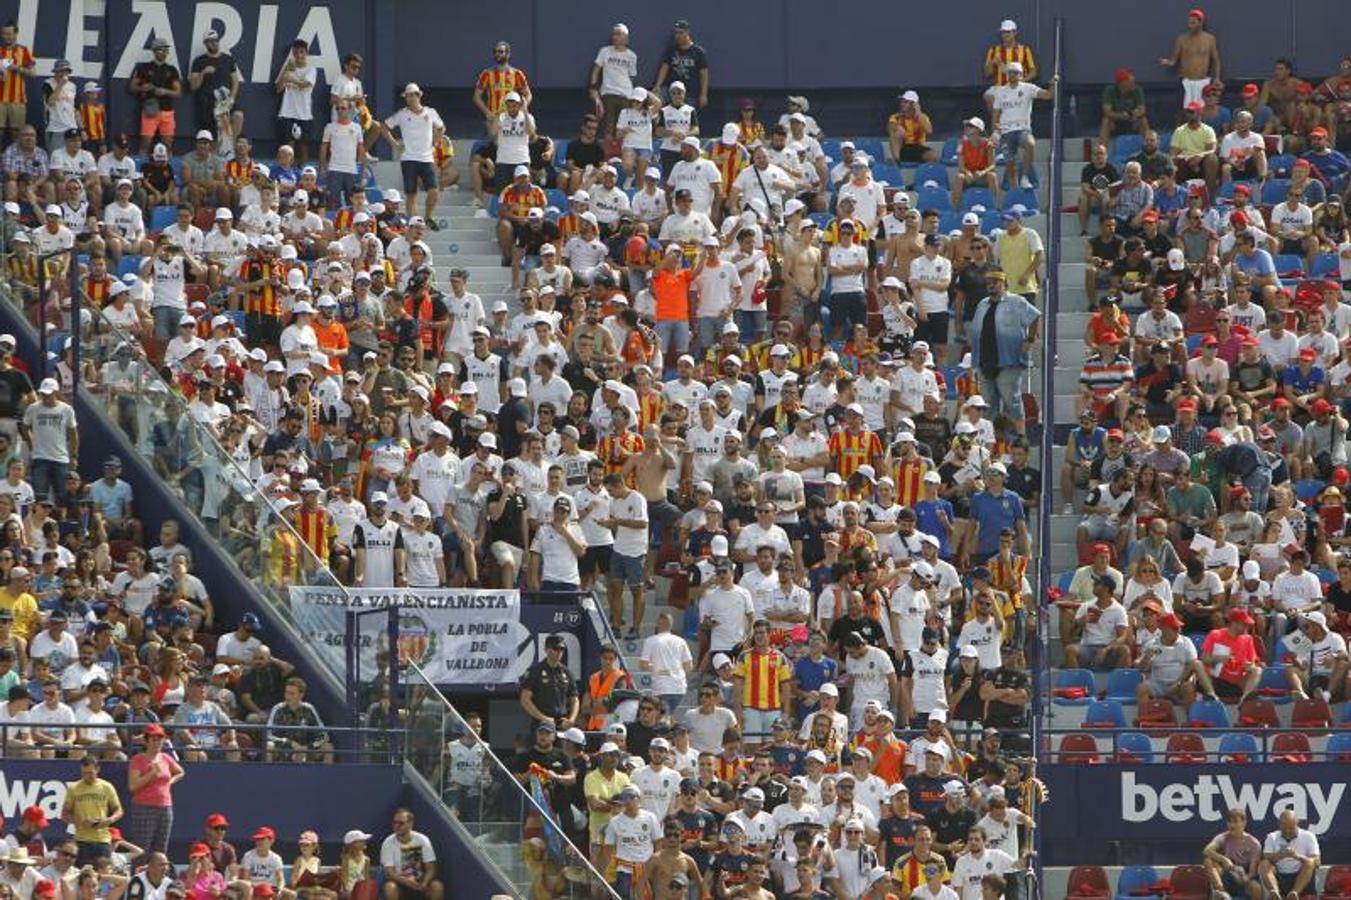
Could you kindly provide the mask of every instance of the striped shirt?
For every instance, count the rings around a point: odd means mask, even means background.
[[[547,197],[542,189],[534,185],[529,185],[523,193],[517,190],[515,184],[505,187],[499,196],[500,207],[505,209],[508,216],[521,219],[525,218],[529,210],[536,207],[543,209],[547,206]]]
[[[35,65],[35,60],[30,48],[20,44],[16,44],[6,47],[0,47],[0,59],[8,59],[14,64],[0,76],[0,103],[11,103],[24,104],[27,100],[24,76],[20,74],[19,69],[32,69]]]
[[[791,667],[782,653],[772,648],[764,651],[753,649],[742,654],[734,670],[734,675],[743,679],[742,704],[744,708],[766,711],[782,709],[781,685],[790,677]]]
[[[476,80],[476,88],[486,94],[485,101],[491,116],[495,116],[504,109],[506,95],[513,91],[524,92],[528,85],[525,72],[509,65],[505,67],[496,66],[482,70]]]
[[[302,539],[324,565],[328,565],[330,541],[337,537],[337,525],[322,506],[310,511],[302,509],[297,511],[295,525]]]
[[[1129,357],[1118,353],[1113,360],[1105,360],[1100,353],[1095,353],[1086,359],[1081,370],[1080,384],[1091,392],[1094,398],[1101,400],[1134,380],[1134,368]]]
[[[897,504],[904,507],[912,508],[923,496],[923,479],[929,470],[929,463],[920,457],[908,460],[898,460],[893,464],[892,475],[895,486]]]
[[[86,277],[82,282],[82,290],[94,310],[99,310],[106,304],[110,289],[115,280],[110,276],[106,275],[98,281],[91,276]]]
[[[942,883],[949,883],[951,878],[946,862],[941,854],[930,852],[928,859],[921,861],[911,852],[900,858],[893,867],[892,876],[900,885],[903,895],[908,896],[928,881],[924,869],[930,865],[938,865],[942,871]]]
[[[993,66],[993,82],[997,87],[1007,84],[1006,66],[1010,63],[1017,62],[1023,67],[1023,80],[1030,82],[1036,78],[1036,66],[1033,54],[1029,47],[1016,43],[1011,47],[1007,47],[1001,42],[994,45],[986,52],[986,67]]]
[[[620,435],[606,434],[599,442],[597,448],[597,456],[604,464],[605,475],[619,472],[628,458],[643,451],[645,447],[645,442],[642,436],[632,432],[626,432]],[[627,479],[630,487],[636,488],[636,482],[631,472]]]
[[[277,318],[281,316],[281,300],[278,286],[268,283],[260,287],[246,288],[245,303],[245,312]],[[287,280],[280,261],[266,261],[254,259],[244,261],[239,274],[241,281],[248,282],[272,278],[284,285]]]
[[[649,425],[655,425],[659,424],[661,416],[665,409],[665,399],[658,390],[653,389],[644,395],[639,395],[638,418],[638,432],[644,432]]]
[[[85,141],[93,143],[100,143],[105,141],[107,135],[106,122],[106,107],[100,103],[85,102],[79,108],[80,119]]]
[[[855,434],[845,430],[831,435],[828,442],[828,451],[833,458],[838,460],[836,470],[842,478],[847,479],[862,465],[870,463],[871,459],[882,454],[883,450],[880,440],[875,433],[865,430]]]
[[[706,154],[718,169],[724,185],[730,185],[750,162],[750,156],[745,146],[739,143],[730,146],[722,144],[720,140],[714,140],[709,143]]]

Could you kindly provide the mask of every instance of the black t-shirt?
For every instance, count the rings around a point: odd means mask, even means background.
[[[952,673],[952,683],[954,692],[967,684],[967,689],[958,703],[955,710],[949,712],[954,718],[965,721],[979,721],[982,717],[984,705],[979,696],[980,680],[980,673],[978,669],[968,674],[960,667]]]
[[[1005,481],[1005,486],[1021,497],[1024,501],[1028,501],[1039,491],[1041,478],[1039,470],[1028,466],[1018,467],[1010,465]]]
[[[197,126],[208,128],[214,132],[214,92],[218,87],[230,87],[232,74],[237,70],[237,62],[230,53],[222,53],[215,57],[204,54],[193,60],[190,70],[191,74],[196,74],[209,67],[215,67],[209,75],[204,76],[199,87],[194,93],[194,106]]]
[[[527,773],[533,763],[555,775],[565,775],[573,771],[573,765],[565,752],[556,744],[547,751],[540,750],[537,746],[532,746],[527,750],[517,755],[513,762],[512,769],[513,773]],[[563,805],[567,802],[569,791],[567,787],[552,779],[542,785],[555,812],[565,812]]]
[[[1351,592],[1342,588],[1340,582],[1333,582],[1326,595],[1327,602],[1332,605],[1337,612],[1344,613],[1351,613]]]
[[[570,359],[563,367],[561,375],[575,391],[581,390],[589,398],[600,386],[602,382],[600,375],[600,365],[593,360],[585,365],[575,359]],[[587,374],[588,368],[591,374]]]
[[[988,704],[988,711],[983,724],[1000,728],[1019,728],[1025,726],[1027,713],[1026,706],[1005,703],[1001,701],[993,700]],[[1001,667],[983,674],[983,680],[992,684],[995,688],[1000,690],[1019,689],[1030,692],[1030,680],[1028,672]]]
[[[580,139],[574,139],[568,143],[565,159],[567,163],[583,169],[587,166],[599,166],[604,158],[602,147],[597,141],[586,142]]]
[[[155,87],[169,89],[181,81],[177,67],[168,63],[160,64],[152,60],[138,64],[133,73],[133,79],[138,78],[145,84]],[[176,97],[170,96],[156,96],[151,93],[142,95],[142,104],[147,100],[152,99],[156,101],[161,111],[173,111]]]
[[[914,831],[921,825],[925,824],[924,818],[912,811],[908,816],[902,817],[889,815],[880,822],[878,827],[880,835],[879,850],[882,856],[882,864],[889,870],[900,857],[911,851],[914,845]]]
[[[1147,154],[1142,151],[1131,157],[1130,161],[1138,163],[1141,169],[1141,175],[1144,180],[1152,182],[1156,180],[1166,173],[1174,171],[1175,166],[1168,154],[1159,150],[1152,154]]]
[[[1091,161],[1084,165],[1081,171],[1080,183],[1091,184],[1096,176],[1101,175],[1105,177],[1110,185],[1120,180],[1120,174],[1114,165],[1109,161],[1099,168]]]
[[[528,507],[527,500],[521,491],[517,490],[507,500],[500,516],[496,518],[489,517],[487,536],[489,543],[501,541],[524,550],[522,543],[524,539],[524,524]],[[489,505],[500,501],[504,492],[498,487],[493,489],[488,498]]]
[[[519,455],[522,442],[522,434],[518,434],[517,423],[531,424],[532,416],[529,406],[523,397],[511,397],[498,410],[498,439],[500,443],[500,453],[506,461]]]
[[[522,689],[529,689],[532,693],[532,703],[544,714],[563,718],[569,713],[572,699],[577,696],[578,691],[576,683],[565,665],[551,666],[545,661],[540,661],[529,668],[520,685]]]
[[[829,634],[830,642],[840,645],[845,637],[851,632],[857,631],[869,645],[885,649],[885,633],[880,622],[874,618],[866,616],[855,619],[846,615],[834,621]]]
[[[1153,237],[1141,234],[1140,238],[1144,245],[1147,253],[1152,259],[1161,261],[1165,259],[1168,252],[1172,247],[1171,241],[1162,231],[1158,231]]]
[[[798,525],[798,532],[796,536],[802,543],[803,564],[809,568],[821,562],[825,557],[825,535],[836,531],[835,527],[827,520],[823,519],[819,522],[815,522],[809,517]]]
[[[744,848],[741,852],[734,854],[729,851],[720,852],[715,855],[711,864],[711,868],[716,884],[719,877],[724,888],[731,888],[743,884],[746,880],[748,870],[750,865],[759,859],[758,855]]]
[[[538,255],[542,246],[546,243],[557,243],[559,239],[559,230],[556,224],[546,219],[541,228],[533,228],[527,224],[521,223],[514,226],[514,242],[516,247],[521,249],[526,255]]]
[[[683,851],[693,858],[701,873],[706,872],[710,861],[709,852],[698,846],[699,842],[711,840],[717,836],[718,820],[716,816],[707,810],[697,808],[691,812],[677,810],[671,814],[681,823],[682,834],[681,838]]]
[[[1124,239],[1119,235],[1113,233],[1110,239],[1104,238],[1101,233],[1089,239],[1091,255],[1100,259],[1110,262],[1117,260],[1121,256]]]
[[[931,811],[943,805],[945,786],[949,781],[956,780],[956,776],[945,772],[933,778],[921,772],[917,772],[904,779],[909,795],[912,810],[921,815],[926,815]]]
[[[0,417],[9,418],[18,418],[21,413],[19,402],[25,396],[33,392],[33,386],[29,378],[23,371],[12,367],[0,372]]]
[[[1275,374],[1270,364],[1263,357],[1255,362],[1239,360],[1231,368],[1231,378],[1238,383],[1240,389],[1246,392],[1250,392],[1275,382]]]
[[[698,98],[700,88],[699,73],[708,67],[706,51],[699,44],[692,44],[687,48],[681,49],[672,45],[662,60],[669,68],[662,87],[668,87],[674,81],[684,82],[689,98]]]
[[[1123,293],[1134,293],[1139,291],[1152,280],[1153,268],[1151,261],[1147,257],[1142,257],[1138,260],[1133,262],[1125,258],[1119,259],[1112,267],[1112,274],[1120,278]]]
[[[962,293],[965,298],[962,320],[969,323],[974,316],[976,307],[981,299],[988,295],[986,274],[997,269],[998,265],[992,262],[968,264],[955,278],[954,288]]]
[[[964,805],[954,812],[950,810],[944,804],[926,814],[926,823],[932,831],[936,843],[949,844],[959,840],[964,842],[977,821],[975,811]],[[950,867],[954,863],[954,854],[945,853]]]

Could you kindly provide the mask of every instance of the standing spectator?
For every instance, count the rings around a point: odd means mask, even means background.
[[[1011,63],[1019,63],[1022,67],[1025,77],[1029,80],[1035,80],[1038,72],[1034,56],[1031,48],[1019,42],[1016,22],[1011,19],[1005,19],[1000,24],[999,41],[987,50],[982,74],[995,86],[1007,84],[1007,66]]]
[[[445,133],[445,124],[435,109],[422,105],[422,92],[417,84],[409,82],[403,90],[404,107],[379,124],[380,132],[399,152],[407,214],[415,217],[419,189],[426,191],[425,216],[428,227],[436,231],[441,224],[433,216],[439,197],[439,183],[435,160],[435,150]],[[396,129],[400,138],[393,136]]]
[[[146,156],[157,139],[168,147],[172,146],[176,130],[175,98],[182,94],[181,76],[177,68],[170,60],[170,42],[159,37],[152,45],[152,60],[138,64],[133,71],[128,88],[140,101],[140,117],[141,155]]]
[[[125,832],[128,840],[147,852],[167,852],[173,821],[172,786],[184,777],[184,770],[173,758],[162,752],[166,737],[166,731],[158,724],[151,724],[145,728],[142,734],[146,749],[133,756],[128,765],[128,786],[131,797]]]
[[[623,23],[616,23],[612,28],[610,42],[599,50],[593,63],[588,80],[590,97],[595,105],[595,112],[601,119],[601,137],[607,140],[613,137],[618,114],[628,104],[638,72],[638,60],[636,55],[629,47],[629,28]]]
[[[36,498],[52,497],[63,506],[69,501],[65,494],[68,473],[77,462],[79,437],[74,409],[59,397],[60,387],[55,378],[45,378],[38,388],[38,401],[25,408],[20,431],[31,448],[31,482]]]
[[[122,818],[123,810],[114,785],[100,777],[100,765],[97,757],[90,755],[80,761],[81,778],[68,786],[61,813],[61,820],[73,826],[79,855],[73,863],[77,866],[94,865],[99,858],[109,859],[112,854],[111,826]]]
[[[973,368],[980,372],[983,378],[982,392],[993,399],[992,418],[1003,412],[1009,419],[1013,430],[1021,434],[1025,431],[1023,396],[1031,350],[1037,339],[1041,313],[1025,297],[1007,292],[1007,275],[996,269],[985,276],[990,294],[977,304],[968,332]]]
[[[674,21],[671,44],[658,69],[654,83],[654,93],[664,88],[670,93],[678,82],[682,86],[697,85],[696,103],[699,109],[707,108],[709,97],[709,84],[710,80],[708,60],[704,47],[693,41],[688,20],[682,18]],[[679,105],[672,100],[673,105]]]
[[[313,138],[313,108],[312,95],[318,73],[318,67],[311,63],[308,57],[309,45],[305,40],[299,39],[292,42],[290,51],[275,81],[275,89],[281,96],[278,118],[278,144],[291,144],[297,164],[302,166],[309,160],[309,143]]]
[[[1020,294],[1030,302],[1036,303],[1039,287],[1040,269],[1044,261],[1044,247],[1040,235],[1034,230],[1023,225],[1023,214],[1016,208],[1011,208],[1000,215],[1005,232],[996,240],[995,255],[1008,280],[1009,288],[1013,293]]]
[[[640,670],[651,673],[651,690],[661,698],[672,714],[683,701],[687,691],[687,675],[692,670],[693,662],[688,641],[682,636],[671,631],[672,620],[670,612],[663,610],[657,614],[654,634],[644,641],[639,657]]]
[[[1205,30],[1205,14],[1203,10],[1192,8],[1188,14],[1186,31],[1177,36],[1170,55],[1159,60],[1160,64],[1166,68],[1175,68],[1182,81],[1184,105],[1202,102],[1204,89],[1221,80],[1221,61],[1215,37]]]
[[[202,36],[205,52],[192,61],[189,73],[189,86],[194,98],[194,128],[201,130],[213,131],[222,117],[228,117],[231,135],[242,135],[244,118],[242,110],[235,109],[239,90],[243,82],[242,75],[233,56],[221,50],[219,33],[214,29],[208,29]]]
[[[0,145],[7,146],[14,140],[26,122],[27,113],[26,78],[35,77],[35,59],[30,49],[17,41],[18,29],[15,21],[10,20],[0,25]]]
[[[545,642],[545,659],[534,663],[522,679],[519,701],[522,707],[531,718],[542,723],[546,722],[565,729],[572,727],[578,716],[580,700],[577,684],[570,671],[562,662],[566,641],[561,635],[550,635]]]
[[[484,116],[489,123],[504,109],[505,97],[512,92],[519,94],[523,106],[529,107],[532,97],[526,74],[521,70],[511,65],[511,45],[505,41],[498,41],[493,48],[494,65],[481,71],[477,78],[473,94],[474,105]]]
[[[383,897],[387,900],[441,900],[444,893],[443,883],[437,879],[437,867],[435,851],[431,841],[423,834],[413,829],[414,814],[405,807],[395,811],[392,823],[395,831],[382,842],[379,859],[384,871]]]
[[[1025,73],[1021,63],[1011,62],[1005,65],[1006,80],[1004,84],[991,88],[987,94],[991,99],[992,129],[1000,138],[1000,148],[1006,159],[1006,183],[1030,190],[1035,142],[1032,133],[1031,117],[1034,100],[1052,100],[1059,76],[1052,75],[1052,88],[1044,89],[1023,80]]]
[[[628,784],[621,789],[617,797],[620,807],[611,817],[605,828],[601,854],[596,864],[600,871],[607,871],[612,860],[616,864],[615,887],[621,897],[634,898],[642,896],[643,872],[644,866],[655,853],[655,845],[662,831],[661,820],[649,810],[641,807],[643,791],[635,784]]]

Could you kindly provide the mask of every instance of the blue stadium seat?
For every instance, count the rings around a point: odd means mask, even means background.
[[[1152,865],[1130,865],[1124,867],[1118,878],[1115,896],[1117,900],[1137,900],[1145,896],[1159,896],[1161,894],[1143,893],[1153,886],[1160,883],[1160,875]]]
[[[1260,675],[1256,693],[1260,697],[1271,702],[1276,705],[1285,705],[1293,701],[1289,693],[1290,686],[1288,679],[1286,666],[1279,664],[1273,664],[1263,668]],[[1276,656],[1277,661],[1281,657]]]
[[[946,166],[957,166],[957,154],[959,143],[959,137],[950,137],[944,141],[940,153],[940,161]]]
[[[1232,201],[1237,182],[1230,182],[1221,185],[1217,193],[1217,200]]]
[[[1273,259],[1277,275],[1283,278],[1292,277],[1302,277],[1304,273],[1304,260],[1302,256],[1295,254],[1276,254]]]
[[[1149,764],[1153,762],[1154,758],[1152,742],[1149,736],[1141,732],[1126,732],[1117,736],[1117,747],[1116,762]]]
[[[893,163],[882,160],[872,162],[871,171],[873,180],[891,187],[900,188],[904,186],[904,176],[900,167]]]
[[[1270,178],[1262,187],[1260,201],[1262,205],[1273,206],[1285,201],[1290,182],[1284,178]]]
[[[917,189],[927,181],[932,180],[945,187],[949,186],[949,179],[947,169],[942,163],[924,163],[917,167],[914,174],[913,186]]]
[[[1268,157],[1268,176],[1275,178],[1288,178],[1295,162],[1297,158],[1292,154],[1279,154]]]
[[[1136,689],[1143,679],[1143,674],[1136,668],[1120,668],[1109,672],[1105,692],[1105,698],[1118,701],[1123,705],[1134,705],[1136,701]]]
[[[1053,690],[1053,704],[1064,706],[1087,706],[1092,702],[1096,687],[1096,683],[1093,673],[1086,669],[1063,669],[1057,674]],[[1085,693],[1083,697],[1075,697],[1055,696],[1056,690],[1081,688]]]
[[[1254,735],[1246,732],[1233,732],[1222,735],[1218,747],[1219,762],[1223,764],[1248,763],[1260,762],[1262,757],[1260,744]]]
[[[961,201],[961,211],[967,211],[978,205],[984,207],[987,211],[995,208],[993,192],[989,188],[979,187],[970,187],[963,190]]]
[[[367,189],[366,194],[366,199],[368,203],[372,203],[383,202],[384,198],[384,191],[378,187],[372,187]]]
[[[1127,160],[1141,151],[1143,144],[1143,137],[1139,134],[1123,134],[1118,136],[1113,140],[1109,156],[1111,160],[1119,166]]]
[[[1002,223],[1000,211],[995,210],[989,210],[982,214],[981,228],[981,232],[988,236],[997,228],[1002,228]]]
[[[116,275],[119,279],[128,274],[139,274],[142,261],[142,257],[138,255],[125,255],[121,257],[117,270]]]
[[[1351,733],[1342,731],[1331,735],[1326,745],[1325,751],[1327,762],[1351,762]]]
[[[1097,727],[1121,729],[1127,727],[1127,721],[1122,704],[1116,700],[1094,700],[1089,703],[1083,725],[1087,728]]]
[[[920,210],[934,209],[940,212],[949,210],[951,206],[951,200],[949,192],[945,189],[939,188],[921,188],[917,193],[915,207]]]
[[[1320,253],[1315,256],[1310,273],[1310,277],[1319,278],[1339,275],[1340,269],[1338,256],[1334,253]]]
[[[961,226],[961,220],[964,214],[960,211],[947,211],[941,215],[938,230],[940,234],[947,234],[955,230],[959,230]]]
[[[1191,706],[1188,711],[1187,723],[1189,727],[1219,728],[1228,727],[1230,723],[1227,710],[1223,702],[1216,700],[1197,699]]]
[[[488,208],[489,217],[497,218],[500,201],[500,197],[497,195],[492,195],[489,201]]]
[[[841,148],[842,140],[831,138],[822,140],[821,139],[820,144],[823,154],[834,162],[839,162],[842,156],[842,152]]]
[[[1019,188],[1006,192],[1003,197],[1001,209],[1006,210],[1010,209],[1015,205],[1021,204],[1027,210],[1027,214],[1035,214],[1039,209],[1039,202],[1036,190]]]
[[[565,162],[567,150],[570,142],[566,139],[554,139],[554,162],[556,168],[565,168]]]
[[[1199,334],[1188,336],[1185,340],[1186,353],[1189,357],[1198,350],[1204,335]]]
[[[1075,574],[1072,570],[1060,574],[1056,579],[1056,585],[1062,594],[1068,591]]]
[[[148,226],[148,231],[153,232],[159,232],[173,224],[176,219],[176,209],[171,206],[159,206],[152,209]]]
[[[816,224],[819,229],[823,232],[834,217],[829,212],[815,212],[808,215]]]
[[[182,157],[176,156],[172,156],[169,161],[170,167],[175,183],[180,186],[183,184],[183,162]]]
[[[1294,482],[1294,487],[1297,498],[1303,501],[1308,501],[1314,499],[1326,487],[1326,483],[1320,480],[1314,479],[1305,479]]]
[[[560,211],[567,210],[568,197],[565,192],[559,189],[546,189],[547,205],[557,207]]]
[[[887,160],[887,141],[883,138],[852,138],[857,150],[863,152],[874,163]]]

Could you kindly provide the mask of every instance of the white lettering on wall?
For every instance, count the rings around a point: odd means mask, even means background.
[[[255,35],[253,65],[250,80],[256,83],[275,80],[271,77],[270,64],[272,55],[269,51],[275,39],[278,6],[270,4],[259,6],[258,20]],[[289,48],[281,48],[282,53],[289,52]]]
[[[1287,782],[1276,784],[1238,784],[1228,775],[1200,775],[1194,784],[1173,783],[1157,789],[1146,783],[1137,783],[1134,771],[1122,773],[1121,793],[1122,820],[1134,823],[1145,823],[1160,817],[1171,822],[1186,822],[1198,819],[1208,822],[1219,822],[1228,808],[1243,808],[1251,820],[1266,821],[1289,809],[1315,834],[1325,834],[1333,825],[1346,784],[1332,784]]]

